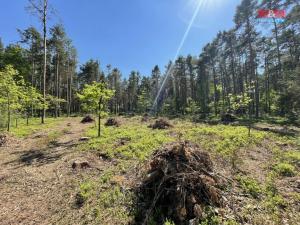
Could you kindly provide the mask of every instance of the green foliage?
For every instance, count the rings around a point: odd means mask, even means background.
[[[187,102],[187,106],[185,110],[188,114],[195,114],[198,110],[199,112],[199,108],[196,102],[190,98],[188,98]]]
[[[8,65],[1,71],[0,72],[0,104],[2,105],[10,108],[10,110],[14,110],[20,108],[21,106],[19,100],[22,95],[21,89],[19,88],[18,83],[15,79],[15,78],[18,74],[18,73],[12,66]],[[19,81],[22,82],[22,81],[23,80]]]
[[[297,165],[300,165],[300,152],[298,151],[288,151],[284,153],[283,158],[289,162]]]
[[[271,211],[272,212],[276,212],[279,208],[283,208],[287,206],[287,203],[281,195],[274,195],[276,196],[271,196],[264,201],[264,205],[266,208],[267,209]]]
[[[10,133],[18,137],[26,137],[34,133],[42,130],[49,129],[55,126],[65,119],[66,118],[61,117],[59,118],[47,118],[47,120],[44,125],[40,123],[40,118],[32,118],[30,123],[28,126],[25,119],[19,119],[19,124],[17,128],[15,126],[11,126]],[[0,128],[0,134],[3,129],[1,130]]]
[[[20,45],[16,44],[9,44],[5,49],[5,51],[3,55],[3,62],[5,66],[11,65],[14,69],[18,71],[18,73],[16,76],[16,80],[21,80],[27,76],[30,72],[30,63],[28,63],[27,58],[27,50],[21,47]]]
[[[142,91],[140,95],[138,97],[138,111],[141,113],[148,111],[150,109],[151,105],[149,94],[149,93],[145,92],[147,91]]]
[[[102,191],[100,193],[98,201],[98,206],[99,212],[97,216],[97,219],[102,222],[100,223],[108,224],[113,222],[114,221],[122,221],[122,224],[128,224],[124,221],[128,221],[130,212],[128,210],[127,206],[131,203],[132,199],[132,197],[130,193],[126,192],[123,190],[118,186],[111,186],[110,188]],[[116,224],[118,223],[113,223]]]
[[[239,182],[241,186],[241,187],[245,193],[249,194],[253,197],[256,198],[260,197],[259,196],[262,192],[262,190],[259,184],[255,179],[245,176],[238,176],[237,179]]]
[[[128,208],[133,207],[132,203],[134,198],[133,193],[129,191],[117,182],[114,182],[115,177],[122,176],[126,179],[128,174],[142,162],[148,159],[154,151],[166,143],[178,140],[179,132],[184,136],[180,139],[194,141],[203,147],[204,150],[209,150],[213,153],[217,153],[225,159],[239,149],[244,150],[251,150],[255,147],[270,148],[270,150],[275,146],[283,144],[287,141],[292,145],[292,139],[280,137],[261,131],[254,131],[252,136],[248,137],[247,132],[247,128],[240,126],[234,126],[198,124],[192,123],[186,120],[178,119],[170,120],[174,127],[168,130],[152,130],[147,127],[148,124],[140,123],[140,117],[118,117],[121,122],[121,127],[103,127],[103,134],[102,138],[97,138],[96,131],[91,128],[87,131],[87,135],[92,137],[89,141],[81,146],[82,150],[91,150],[118,161],[118,165],[112,165],[97,178],[97,182],[99,193],[97,207],[97,219],[103,223],[125,224],[132,219],[130,214]],[[265,217],[265,213],[269,214],[269,221],[275,221],[275,214],[277,217],[278,212],[272,211],[285,206],[286,200],[283,201],[278,192],[276,186],[277,173],[269,171],[265,185],[259,184],[258,180],[251,177],[256,177],[256,170],[254,174],[249,171],[252,175],[236,177],[241,189],[244,193],[254,198],[243,198],[249,206],[247,213],[249,221],[253,218],[253,221],[261,221],[257,218]],[[212,206],[211,209],[205,209],[204,218],[200,224],[216,224],[235,225],[240,224],[233,219],[227,219],[217,215]],[[274,142],[274,146],[271,144],[269,145],[269,141]],[[166,221],[167,224],[173,222],[171,221]],[[124,141],[120,145],[120,140]],[[268,146],[264,146],[267,141]],[[266,170],[269,168],[266,164]],[[255,209],[262,209],[262,211]]]
[[[15,80],[18,75],[18,73],[11,65],[7,65],[4,69],[0,71],[0,106],[6,109],[8,122],[7,123],[7,130],[10,131],[11,112],[15,110],[19,110],[22,108],[21,101],[24,95],[19,85],[17,84],[19,84],[23,85],[24,81],[21,77],[17,78],[20,79],[17,81]]]
[[[221,225],[221,221],[222,222],[220,218],[217,216],[213,216],[211,217],[206,219],[202,221],[199,225]]]
[[[101,183],[105,184],[108,183],[113,175],[113,172],[109,170],[106,171],[106,172],[102,174],[100,179]]]
[[[90,140],[87,147],[82,147],[84,150],[85,148],[90,149],[99,150],[113,158],[116,157],[120,158],[145,160],[154,150],[165,143],[173,140],[173,138],[169,136],[167,131],[160,130],[156,131],[148,128],[146,124],[140,124],[140,120],[138,118],[137,120],[123,121],[121,126],[117,128],[111,127],[102,127],[102,134],[101,138],[94,138]],[[97,135],[95,130],[91,128],[88,132],[88,136],[96,137]],[[118,143],[122,138],[130,140],[124,145],[118,145]]]
[[[294,176],[296,172],[294,166],[288,163],[278,163],[278,164],[274,166],[274,170],[278,173],[283,176]]]
[[[266,137],[266,133],[264,132],[253,131],[252,135],[249,138],[248,133],[248,128],[240,126],[235,127],[223,125],[210,126],[206,125],[197,125],[182,123],[183,124],[178,126],[177,130],[182,133],[185,139],[191,140],[204,146],[208,150],[222,154],[224,156],[231,157],[234,153],[235,155],[237,150],[243,147],[247,147],[258,144]]]
[[[90,85],[86,84],[83,89],[81,95],[79,92],[77,95],[82,103],[82,106],[85,111],[90,112],[97,112],[98,116],[98,137],[100,137],[100,126],[101,117],[105,116],[107,115],[107,111],[106,107],[108,102],[114,94],[114,91],[106,88],[106,84],[101,82],[101,83],[94,82]]]
[[[241,224],[235,221],[236,220],[229,219],[228,220],[223,222],[223,225],[238,225]]]
[[[46,98],[46,106],[45,106],[46,108],[54,110],[55,109],[59,108],[59,107],[61,103],[65,103],[66,101],[66,100],[59,98],[56,97],[51,95],[47,95]]]
[[[83,110],[87,112],[97,112],[103,116],[106,115],[105,108],[106,105],[109,99],[113,96],[114,92],[113,90],[107,89],[105,83],[100,83],[94,82],[90,85],[86,84],[83,89],[82,92],[77,94],[77,95],[82,103]]]
[[[278,191],[275,183],[275,178],[276,180],[277,176],[276,172],[272,171],[267,175],[265,189],[265,191],[267,195],[267,196],[271,196],[271,197],[276,195]]]
[[[92,82],[99,81],[100,79],[99,74],[101,73],[100,70],[100,65],[99,61],[91,59],[84,64],[80,66],[80,69],[79,78],[81,82],[81,84],[92,84]]]
[[[93,190],[93,184],[91,182],[87,181],[88,182],[85,182],[81,184],[80,183],[79,191],[76,196],[77,204],[81,205],[86,202],[91,195]]]
[[[23,112],[24,110],[27,114],[28,115],[30,110],[33,106],[36,109],[42,109],[43,107],[43,101],[42,96],[35,88],[28,84],[22,87],[23,91],[23,95],[21,101]]]
[[[204,208],[204,215],[205,215],[200,224],[198,225],[221,225],[222,223],[222,221],[220,217],[215,214],[213,207],[209,207],[209,206]]]
[[[247,92],[243,95],[237,95],[229,94],[230,102],[231,102],[231,106],[234,111],[242,111],[242,110],[246,111],[249,106],[249,105],[252,101],[252,100]]]
[[[122,193],[120,187],[118,186],[116,186],[114,187],[108,191],[104,192],[101,193],[99,199],[103,205],[103,207],[107,208],[112,207],[122,201],[122,198],[124,198],[124,194]]]
[[[174,225],[176,224],[172,221],[168,219],[164,222],[164,225]]]

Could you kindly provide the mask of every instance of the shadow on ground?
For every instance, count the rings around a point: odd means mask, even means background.
[[[41,150],[31,150],[24,153],[20,155],[19,160],[18,158],[19,163],[21,163],[27,165],[37,164],[37,166],[40,166],[46,164],[52,163],[57,160],[59,160],[62,156],[64,154],[57,154],[49,153],[43,149]]]

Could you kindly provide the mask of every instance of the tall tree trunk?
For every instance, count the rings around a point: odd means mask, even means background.
[[[231,53],[230,55],[231,57],[231,71],[232,75],[233,89],[233,93],[236,94],[237,94],[236,81],[236,76],[235,67],[234,52],[233,47],[231,41],[230,43],[230,47],[231,51],[230,49]]]
[[[67,73],[67,117],[71,116],[70,115],[69,108],[70,101],[69,96],[69,81],[70,71],[69,58],[68,58]]]
[[[35,67],[35,63],[33,59],[32,62],[32,69],[31,82],[33,88],[34,86],[34,81]],[[33,118],[34,112],[34,106],[32,103],[31,108],[31,115]]]
[[[73,110],[71,112],[72,106],[72,89],[73,79],[73,75],[71,72],[70,77],[70,82],[69,86],[70,84],[69,93],[69,114],[71,114]]]
[[[58,99],[62,98],[61,97],[61,75],[62,74],[58,73]],[[61,114],[61,110],[60,101],[58,101],[58,116],[59,118]]]
[[[268,64],[268,59],[266,55],[265,60],[265,112],[269,114],[270,112],[270,83],[269,69]]]
[[[256,70],[256,74],[255,87],[255,117],[258,118],[259,116],[259,88],[258,73]]]
[[[277,76],[275,80],[275,87],[276,91],[278,87],[278,79],[279,79],[283,78],[281,76],[281,61],[280,50],[278,34],[278,28],[277,23],[274,17],[273,20],[275,35],[276,44],[277,58],[278,68],[276,74],[277,72]]]
[[[58,100],[59,96],[59,77],[58,79],[59,75],[59,53],[57,53],[56,62],[56,78],[55,76],[56,84],[55,82],[56,86],[56,97]],[[58,106],[59,105],[55,104],[55,119],[58,115]]]
[[[256,86],[255,67],[254,52],[251,40],[251,28],[249,18],[247,20],[247,29],[248,33],[247,38],[248,46],[250,55],[248,56],[250,57],[249,61],[250,65],[249,64],[250,69],[249,84],[251,86],[253,83],[254,81],[255,89],[255,94],[256,92]],[[251,93],[252,104],[249,104],[253,106],[248,109],[252,112],[250,112],[252,115],[255,107],[255,97],[254,93]],[[250,89],[254,88],[252,87],[250,87]]]
[[[44,0],[43,15],[43,32],[44,50],[44,60],[43,77],[43,102],[42,119],[41,117],[42,121],[40,122],[44,123],[45,122],[46,112],[46,106],[45,108],[46,100],[46,78],[47,60],[47,23],[47,6],[48,0]]]
[[[217,102],[218,104],[217,100],[218,102],[217,95],[217,83],[216,74],[215,67],[213,64],[213,75],[214,91],[214,105],[215,115],[217,116],[218,111],[217,108]]]

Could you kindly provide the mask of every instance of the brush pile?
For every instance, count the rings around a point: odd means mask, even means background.
[[[149,120],[149,115],[146,113],[145,113],[142,118],[141,121],[142,122],[148,122]]]
[[[137,189],[137,203],[139,211],[136,218],[136,224],[147,224],[150,218],[155,220],[158,224],[166,218],[170,218],[177,224],[196,224],[203,219],[204,213],[204,207],[209,205],[214,206],[221,206],[222,204],[218,178],[214,177],[212,162],[209,157],[208,153],[201,151],[197,145],[186,141],[178,143],[171,143],[162,149],[155,152],[149,164],[149,169],[146,176]],[[155,211],[160,211],[159,216],[155,215]]]
[[[236,121],[237,119],[238,118],[234,115],[229,113],[224,113],[226,114],[222,114],[221,117],[221,121],[224,123],[232,123]]]
[[[110,118],[106,121],[105,126],[114,126],[119,127],[120,126],[120,122],[116,119],[114,118]]]
[[[5,146],[8,141],[8,135],[5,134],[1,134],[0,137],[0,147],[1,147]]]
[[[86,115],[81,121],[81,123],[90,123],[94,122],[94,120],[92,116],[90,115]]]
[[[173,127],[167,120],[161,118],[161,119],[155,121],[155,123],[151,125],[149,125],[150,128],[155,129],[167,129]]]

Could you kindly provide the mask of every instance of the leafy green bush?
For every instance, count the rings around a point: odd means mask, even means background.
[[[80,189],[76,196],[76,202],[77,206],[81,207],[87,200],[91,195],[92,193],[91,194],[93,187],[92,183],[88,182],[83,182],[85,183],[80,184]]]
[[[276,172],[273,171],[271,172],[267,175],[265,188],[265,192],[266,192],[268,196],[274,196],[276,195],[278,191],[275,183],[275,178],[278,176]]]
[[[167,219],[164,224],[165,225],[174,225],[176,224],[172,221]]]
[[[275,211],[276,211],[280,208],[285,208],[287,206],[287,202],[285,201],[281,195],[275,195],[275,196],[267,198],[267,199],[264,204],[266,208],[274,212]]]
[[[298,151],[289,151],[284,154],[284,159],[285,159],[291,163],[296,163],[294,164],[300,165],[300,152]]]
[[[97,216],[99,221],[99,224],[128,224],[129,223],[130,211],[128,210],[128,206],[132,204],[133,193],[127,192],[129,191],[124,191],[121,187],[117,186],[109,186],[111,187],[105,190],[101,190],[98,200],[98,206],[99,212]],[[123,223],[118,222],[123,221]]]
[[[239,223],[234,220],[230,219],[226,221],[224,221],[224,225],[239,225]]]
[[[262,192],[261,188],[257,181],[255,179],[245,176],[238,176],[237,179],[239,182],[244,192],[251,195],[252,197],[256,198],[260,197],[259,196]]]
[[[274,170],[278,173],[283,176],[294,176],[296,172],[294,166],[288,163],[278,163],[278,164],[274,166]]]
[[[208,218],[207,218],[200,223],[199,225],[221,225],[221,219],[217,216],[213,216]]]

